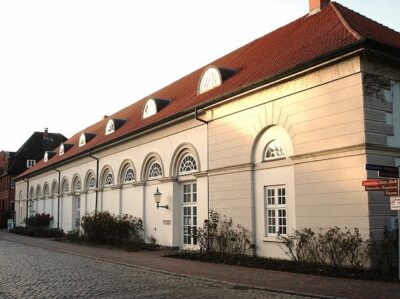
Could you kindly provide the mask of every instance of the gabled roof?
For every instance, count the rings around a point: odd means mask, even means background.
[[[368,46],[370,41],[395,51],[396,55],[400,56],[400,34],[339,4],[332,2],[319,12],[312,15],[308,14],[210,63],[220,68],[235,70],[235,74],[225,80],[221,86],[199,95],[197,93],[198,82],[203,71],[207,66],[201,68],[112,115],[93,125],[77,133],[66,142],[75,145],[62,156],[56,155],[46,163],[42,161],[22,174],[20,178],[42,169],[46,169],[62,162],[123,138],[135,134],[149,128],[166,122],[181,115],[187,114],[195,109],[250,89],[259,84],[270,82],[282,76],[292,73],[342,54],[364,47]],[[169,99],[170,103],[155,115],[142,120],[142,112],[146,101],[151,98]],[[109,118],[126,119],[126,123],[113,133],[108,135],[104,135],[104,130]],[[85,132],[97,135],[84,146],[80,147],[78,145],[80,135]]]

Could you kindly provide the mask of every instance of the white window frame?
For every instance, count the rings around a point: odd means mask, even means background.
[[[156,160],[155,160],[149,165],[148,170],[147,177],[149,180],[153,180],[159,178],[161,178],[163,175],[163,169],[161,163]],[[156,164],[158,165],[157,169],[159,169],[159,174],[157,175],[153,175],[153,170]]]
[[[265,222],[265,237],[273,236],[277,236],[279,231],[283,235],[287,235],[288,227],[288,217],[287,204],[288,198],[287,193],[287,189],[286,185],[276,185],[272,186],[264,186],[264,204],[265,210],[264,214]],[[268,191],[272,191],[269,193]]]
[[[149,99],[145,104],[144,108],[143,109],[142,118],[144,119],[152,116],[156,114],[157,114],[158,110],[157,109],[157,104],[155,100],[153,99]]]
[[[35,166],[36,162],[35,160],[28,159],[26,163],[27,167],[27,168],[31,168],[31,167]]]
[[[191,236],[194,227],[198,228],[198,208],[197,204],[198,200],[197,195],[198,194],[197,181],[186,182],[182,183],[182,196],[181,200],[182,204],[182,245],[187,248],[197,246],[197,240]],[[190,209],[190,214],[189,219],[186,218],[188,217],[187,212],[185,215],[185,210],[187,210]],[[185,186],[190,186],[190,190],[185,192]],[[190,224],[186,223],[186,220],[188,220],[191,222]],[[185,228],[190,227],[190,232]],[[185,232],[188,231],[188,233]]]
[[[113,133],[114,131],[115,133],[115,124],[113,120],[114,119],[110,119],[107,123],[105,131],[105,135],[108,135]]]
[[[184,175],[192,173],[198,171],[198,168],[196,159],[190,154],[185,154],[182,158],[179,165],[179,175]]]
[[[272,140],[266,145],[263,156],[263,160],[266,161],[270,161],[284,159],[286,158],[286,154],[284,150],[284,148],[282,144],[279,140],[275,139],[273,140]],[[273,151],[274,155],[272,156],[267,157],[269,150]]]

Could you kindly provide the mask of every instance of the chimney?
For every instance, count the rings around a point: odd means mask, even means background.
[[[317,13],[320,11],[326,6],[330,3],[330,0],[309,0],[309,11],[310,15]]]
[[[48,127],[44,128],[43,139],[46,140],[48,139],[48,128],[46,128]]]

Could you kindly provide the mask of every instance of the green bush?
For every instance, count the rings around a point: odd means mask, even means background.
[[[62,230],[55,228],[35,227],[23,227],[19,226],[9,231],[16,234],[18,234],[32,237],[53,238],[62,237],[64,234]]]
[[[24,223],[29,227],[39,227],[46,228],[50,226],[50,222],[54,219],[53,218],[50,214],[44,214],[46,213],[38,214],[38,213],[34,215],[24,219]]]
[[[353,269],[362,269],[367,259],[367,243],[362,238],[357,227],[352,232],[346,227],[344,231],[338,227],[334,227],[326,230],[320,228],[317,233],[310,228],[304,228],[297,230],[291,235],[279,235],[278,239],[282,242],[280,246],[288,257],[292,260],[298,262],[303,262],[327,265],[341,269],[349,266]]]
[[[142,239],[143,225],[142,220],[128,215],[118,216],[112,215],[108,212],[101,212],[94,215],[85,215],[82,219],[81,225],[83,230],[83,234],[86,238],[88,242],[97,244],[120,245],[136,238]]]
[[[249,238],[249,234],[247,229],[241,225],[237,225],[234,229],[232,219],[225,216],[221,220],[218,213],[210,210],[209,219],[205,220],[203,226],[193,232],[193,238],[197,240],[201,251],[205,251],[209,253],[232,254],[249,254],[251,248],[253,248]]]
[[[376,240],[372,238],[368,243],[369,251],[369,255],[371,262],[371,267],[376,271],[380,273],[385,274],[396,273],[398,268],[399,249],[398,244],[398,230],[390,231],[385,227],[382,240]]]

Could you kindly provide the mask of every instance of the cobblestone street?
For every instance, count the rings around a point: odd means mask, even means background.
[[[291,299],[308,297],[269,292],[263,290],[243,288],[221,283],[215,283],[197,279],[155,272],[137,268],[93,260],[88,258],[52,251],[7,241],[0,239],[0,298],[146,298],[274,298]]]

